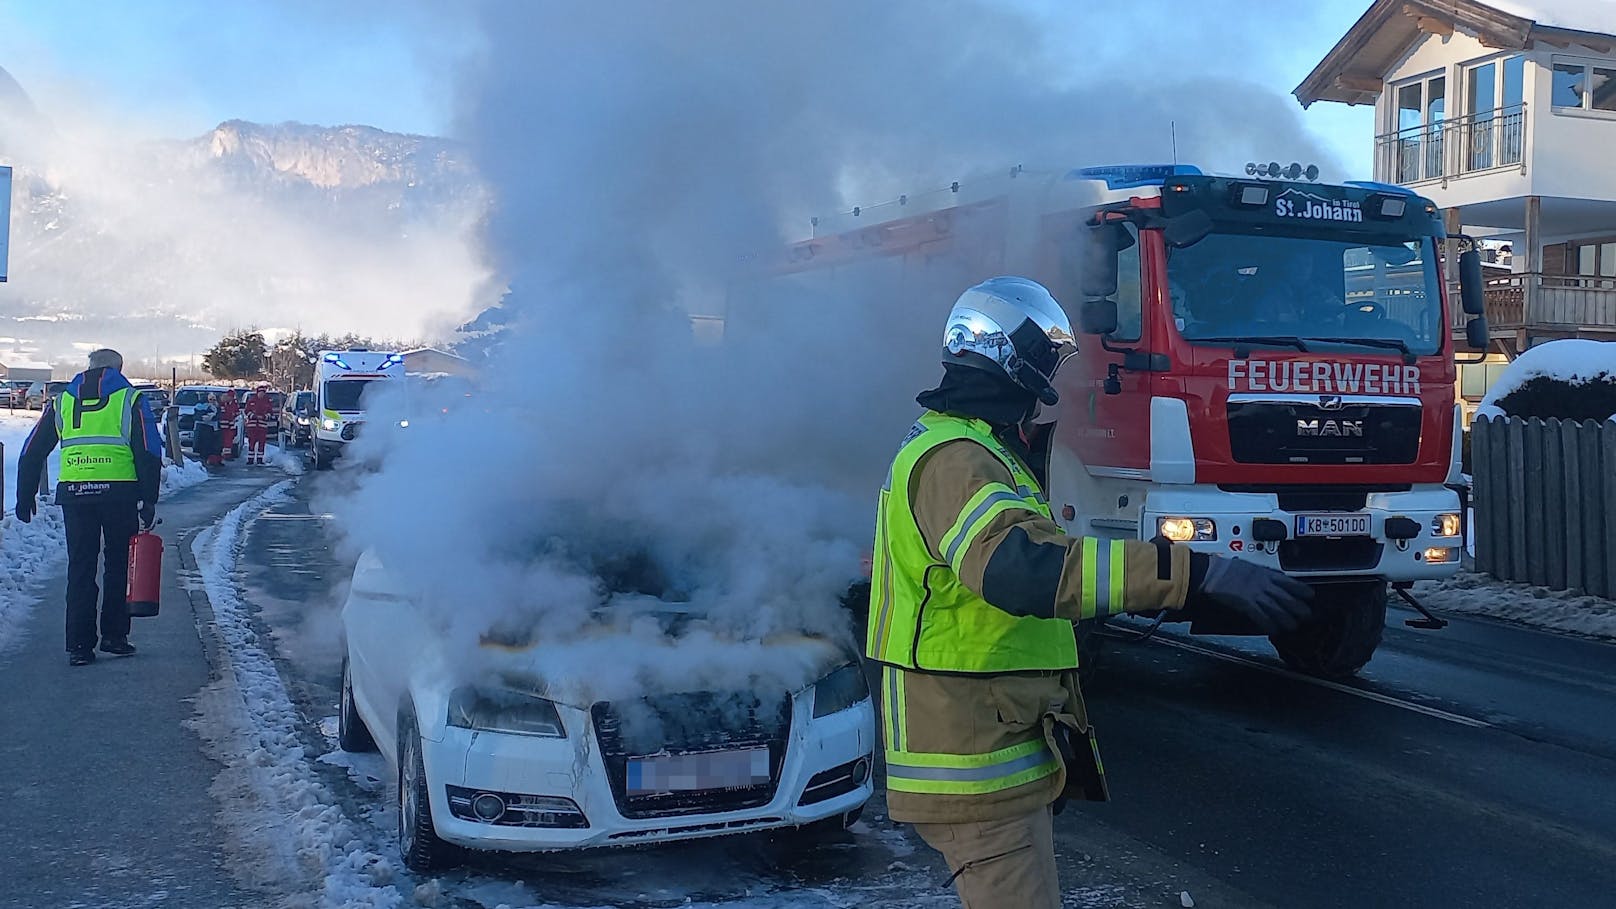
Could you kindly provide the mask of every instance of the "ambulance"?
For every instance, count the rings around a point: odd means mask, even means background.
[[[405,373],[404,357],[400,353],[356,348],[339,351],[320,351],[316,367],[313,401],[308,406],[312,427],[311,440],[306,456],[310,466],[318,470],[328,469],[357,436],[366,420],[365,395],[375,384],[403,380]]]

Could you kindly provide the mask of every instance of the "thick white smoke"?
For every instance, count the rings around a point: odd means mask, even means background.
[[[972,0],[831,1],[802,4],[649,1],[598,5],[486,3],[477,8],[487,51],[462,74],[459,129],[496,194],[486,238],[498,268],[512,280],[506,306],[516,323],[470,399],[448,390],[416,397],[408,431],[372,434],[365,442],[383,466],[335,505],[357,547],[373,547],[425,600],[440,605],[446,630],[468,655],[491,628],[537,630],[570,665],[592,665],[590,695],[616,696],[636,686],[803,684],[818,670],[756,647],[757,640],[797,632],[846,638],[849,622],[837,601],[869,547],[876,493],[891,455],[917,410],[912,396],[935,380],[941,321],[963,285],[899,289],[892,273],[826,288],[788,283],[756,289],[737,279],[744,257],[807,235],[808,217],[1020,163],[1058,165],[1164,159],[1170,152],[1168,120],[1175,120],[1181,157],[1232,168],[1256,149],[1325,163],[1280,95],[1192,74],[1102,74],[1076,84],[1052,62],[1074,51],[1044,46],[1035,22]],[[604,646],[589,620],[606,603],[629,607],[659,597],[688,603],[711,615],[710,631],[670,641],[646,624]],[[696,343],[687,313],[727,313],[723,344]]]

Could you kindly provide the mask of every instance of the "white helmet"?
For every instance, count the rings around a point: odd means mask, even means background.
[[[1068,317],[1045,287],[1025,277],[1003,276],[988,279],[964,292],[953,306],[945,330],[942,362],[998,371],[1033,394],[1044,404],[1052,407],[1060,399],[1051,382],[1058,366],[1077,349]]]

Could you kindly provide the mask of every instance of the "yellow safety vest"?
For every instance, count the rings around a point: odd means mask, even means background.
[[[62,450],[60,480],[65,483],[134,481],[138,479],[133,451],[129,441],[134,419],[137,394],[132,388],[122,388],[101,399],[78,400],[68,391],[62,391],[55,400],[56,427]]]

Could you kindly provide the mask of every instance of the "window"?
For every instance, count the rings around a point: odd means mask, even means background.
[[[1576,260],[1575,274],[1584,277],[1616,277],[1616,241],[1605,240],[1579,244],[1575,248]]]
[[[1466,139],[1462,164],[1467,172],[1521,163],[1524,146],[1524,76],[1525,58],[1519,54],[1470,67],[1466,73]]]
[[[1400,86],[1396,89],[1397,105],[1393,179],[1401,184],[1440,177],[1444,174],[1443,137],[1442,124],[1445,118],[1446,80],[1444,76],[1435,76]]]
[[[1141,273],[1140,245],[1137,238],[1137,229],[1131,224],[1126,224],[1126,228],[1135,241],[1118,254],[1118,288],[1116,297],[1118,316],[1116,338],[1120,341],[1138,341],[1142,335],[1142,297],[1140,285]]]
[[[1582,109],[1616,113],[1616,67],[1604,66],[1556,57],[1553,67],[1551,97],[1553,107],[1560,109]]]

